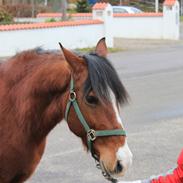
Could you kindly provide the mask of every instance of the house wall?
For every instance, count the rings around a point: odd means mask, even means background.
[[[142,17],[115,17],[113,20],[113,31],[114,37],[119,37],[137,39],[162,39],[163,37],[163,17],[148,17],[144,16]]]

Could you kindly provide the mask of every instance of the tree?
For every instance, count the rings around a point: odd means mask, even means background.
[[[77,12],[89,12],[89,8],[87,0],[78,0],[77,3],[77,9],[76,7]]]
[[[61,10],[62,16],[62,20],[66,20],[67,18],[67,0],[61,0]]]
[[[32,17],[35,17],[35,1],[33,0],[31,0],[32,12]]]
[[[15,5],[19,3],[19,0],[12,0],[12,5]]]
[[[0,0],[0,5],[3,5],[3,0]]]

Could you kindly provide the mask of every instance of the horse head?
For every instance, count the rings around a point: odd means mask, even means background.
[[[104,37],[98,43],[95,49],[95,52],[81,56],[75,54],[66,49],[61,45],[62,50],[71,72],[71,82],[65,95],[65,112],[69,128],[74,134],[81,138],[84,145],[91,152],[93,157],[98,161],[103,172],[110,181],[114,177],[122,176],[126,171],[132,162],[132,154],[128,146],[125,131],[119,113],[119,105],[124,103],[127,101],[128,95],[117,74],[117,73],[107,58],[107,48]]]

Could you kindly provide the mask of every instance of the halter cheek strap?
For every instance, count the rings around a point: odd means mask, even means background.
[[[104,130],[95,130],[90,128],[83,115],[82,114],[77,101],[77,96],[74,90],[74,81],[72,77],[71,76],[70,87],[70,91],[69,98],[68,102],[66,106],[65,116],[66,122],[68,119],[68,117],[71,106],[73,106],[78,118],[80,122],[84,128],[86,132],[87,140],[87,144],[90,151],[95,160],[99,161],[99,160],[93,149],[93,145],[92,145],[94,140],[98,137],[111,136],[126,136],[126,132],[122,129]],[[112,177],[109,177],[109,181],[110,179],[113,183],[115,179],[112,180]],[[104,176],[106,177],[105,174]],[[106,173],[105,171],[104,173]]]

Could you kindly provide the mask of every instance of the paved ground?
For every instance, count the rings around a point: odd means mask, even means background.
[[[122,108],[121,115],[125,124],[128,134],[129,145],[134,155],[134,162],[131,169],[123,179],[128,180],[136,178],[144,178],[157,173],[163,172],[175,165],[177,156],[183,144],[183,69],[183,46],[178,44],[167,47],[158,47],[158,49],[131,51],[111,54],[110,57],[131,97],[129,105]],[[29,183],[57,183],[61,182],[66,183],[102,183],[106,182],[99,172],[95,167],[94,161],[84,151],[79,139],[70,133],[64,121],[55,128],[49,136],[47,148],[41,163],[39,167]]]

